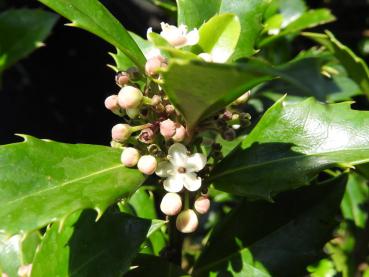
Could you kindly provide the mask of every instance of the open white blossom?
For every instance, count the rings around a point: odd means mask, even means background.
[[[199,171],[205,167],[207,160],[205,155],[198,153],[188,156],[186,147],[182,144],[178,143],[174,143],[168,150],[168,161],[164,161],[160,162],[156,170],[156,174],[161,177],[166,178],[164,181],[164,189],[170,192],[177,192],[181,191],[184,187],[190,191],[194,191],[198,190],[201,186],[201,178],[197,176],[195,172]]]
[[[177,27],[177,26],[166,24],[168,23],[161,22],[161,26],[162,30],[159,34],[166,40],[174,47],[179,48],[186,46],[189,46],[197,44],[199,40],[199,33],[197,29],[196,28],[189,32],[187,30],[187,26],[182,24]],[[149,28],[147,32],[147,34],[151,33],[153,28]]]
[[[204,61],[209,62],[220,63],[224,63],[228,60],[232,53],[233,52],[226,51],[223,49],[216,49],[211,52],[213,53],[200,53],[198,56],[204,60]]]

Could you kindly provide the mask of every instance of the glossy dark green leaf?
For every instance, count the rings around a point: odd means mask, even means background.
[[[164,83],[162,85],[171,101],[184,116],[191,128],[201,119],[210,116],[217,111],[229,104],[246,91],[256,85],[264,81],[272,78],[275,73],[270,66],[260,62],[252,61],[246,64],[238,65],[231,65],[207,63],[203,62],[174,60],[163,74]]]
[[[267,92],[273,92],[276,94],[273,100],[277,100],[284,94],[288,94],[287,99],[293,96],[304,97],[308,97],[312,96],[321,101],[331,102],[341,100],[350,100],[353,96],[361,94],[361,90],[355,82],[346,76],[346,73],[340,72],[330,77],[324,76],[322,73],[322,69],[328,60],[326,57],[311,57],[301,58],[297,57],[297,58],[285,64],[278,67],[278,74],[281,78],[270,82],[262,89],[258,91],[260,93],[264,91],[263,95]]]
[[[144,180],[144,176],[137,170],[124,168],[120,161],[120,151],[109,147],[79,144],[74,145],[41,140],[28,136],[24,136],[24,142],[0,146],[0,197],[4,200],[0,201],[0,229],[9,234],[34,230],[65,217],[75,211],[88,208],[96,209],[99,215],[119,198],[134,192]]]
[[[255,52],[255,46],[263,27],[262,22],[262,18],[265,10],[269,4],[269,0],[250,0],[246,1],[242,0],[223,0],[219,12],[222,13],[232,13],[236,14],[239,18],[241,25],[241,32],[239,40],[234,53],[231,58],[231,60],[236,60],[243,57],[247,57],[253,55]]]
[[[194,28],[198,28],[205,22],[217,13],[218,13],[222,0],[178,0],[178,25],[182,24],[187,25],[189,30],[191,30]]]
[[[187,25],[189,29],[198,28],[216,14],[232,13],[238,16],[241,24],[241,34],[231,60],[236,60],[242,57],[247,57],[255,53],[254,47],[262,28],[262,18],[265,8],[267,7],[268,1],[264,0],[251,0],[247,1],[241,0],[194,0],[196,1],[188,0],[178,0],[178,23]]]
[[[172,277],[186,276],[190,276],[178,266],[173,264],[169,262],[163,258],[150,255],[140,254],[132,263],[132,269],[123,276],[128,277],[134,277],[149,276]]]
[[[268,199],[280,192],[297,188],[306,185],[322,170],[333,167],[341,167],[346,168],[358,164],[369,162],[369,139],[367,135],[369,131],[369,112],[352,110],[349,103],[324,105],[311,98],[300,103],[285,105],[282,99],[271,107],[264,115],[252,131],[238,148],[225,158],[215,169],[210,178],[217,189],[249,197],[260,197]]]
[[[54,276],[120,276],[129,269],[130,263],[138,251],[141,243],[143,242],[150,227],[150,220],[141,219],[120,213],[119,211],[110,211],[104,214],[98,222],[95,222],[96,214],[92,211],[84,211],[79,218],[80,213],[74,214],[63,223],[62,227],[59,223],[55,223],[46,232],[39,250],[36,255],[34,261],[31,277]]]
[[[10,277],[14,276],[18,276],[18,271],[21,266],[25,266],[31,264],[38,245],[40,241],[40,236],[38,232],[34,232],[24,236],[20,235],[16,235],[9,237],[4,234],[0,234],[0,272],[5,273]]]
[[[215,62],[226,62],[233,53],[238,42],[240,36],[241,26],[239,20],[237,16],[233,14],[225,13],[227,14],[221,14],[213,17],[208,21],[202,25],[199,31],[200,36],[199,45],[203,51],[210,54]]]
[[[38,0],[65,17],[71,21],[70,26],[81,28],[94,34],[100,37],[117,48],[130,58],[139,68],[143,69],[146,60],[140,49],[130,35],[114,16],[97,0]]]
[[[211,236],[207,245],[195,266],[194,276],[207,276],[208,271],[219,274],[232,274],[232,276],[304,276],[305,267],[316,260],[321,255],[323,246],[330,237],[336,223],[335,216],[338,212],[347,179],[345,174],[323,184],[316,185],[279,195],[272,204],[262,201],[250,201],[244,200],[241,205],[237,208],[216,227]],[[253,270],[252,274],[246,275],[247,270]]]
[[[54,14],[40,10],[24,9],[20,9],[16,10],[8,10],[0,14],[0,72],[28,55],[36,48],[42,46],[42,41],[46,39],[57,20],[58,16]]]
[[[359,175],[355,174],[351,174],[349,179],[343,200],[341,204],[341,207],[344,218],[348,220],[352,220],[358,228],[364,228],[365,226],[368,215],[367,212],[367,206],[369,206],[369,188],[367,182],[367,180]]]
[[[132,214],[137,216],[141,218],[149,219],[153,221],[153,222],[158,224],[152,224],[152,227],[156,227],[155,229],[151,229],[151,231],[155,231],[151,234],[148,234],[149,238],[149,246],[153,254],[158,255],[163,248],[166,244],[166,240],[164,235],[159,229],[167,222],[160,220],[155,220],[158,216],[156,211],[154,195],[149,191],[144,188],[140,188],[131,196],[127,204],[132,208],[130,209],[134,211]]]
[[[264,47],[272,42],[277,39],[284,36],[293,34],[297,34],[305,29],[311,28],[334,21],[335,18],[328,9],[317,9],[315,10],[310,10],[304,13],[299,17],[295,20],[290,23],[283,29],[276,34],[271,36],[269,36],[260,41],[259,47]]]
[[[308,37],[320,43],[325,46],[328,50],[332,52],[341,63],[345,67],[349,77],[359,84],[364,94],[366,94],[369,98],[369,69],[367,65],[364,60],[355,54],[350,48],[343,44],[335,38],[333,34],[327,31],[326,34],[304,33],[304,36]]]

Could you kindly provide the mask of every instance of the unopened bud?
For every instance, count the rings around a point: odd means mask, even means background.
[[[139,109],[134,108],[132,109],[126,109],[126,114],[127,114],[129,118],[134,119],[139,115],[140,111]]]
[[[118,96],[116,95],[111,95],[105,99],[104,104],[107,109],[111,111],[115,114],[121,116],[123,115],[123,111],[122,113],[121,108],[118,103]]]
[[[160,96],[158,95],[154,95],[151,100],[152,100],[151,102],[152,106],[153,104],[154,106],[159,104],[159,102],[160,104],[162,100]]]
[[[128,147],[124,149],[121,155],[121,161],[125,167],[132,167],[136,166],[140,157],[140,154],[138,150],[132,147]]]
[[[204,214],[207,213],[210,207],[210,200],[205,196],[201,196],[195,200],[194,205],[195,210],[200,214]]]
[[[139,170],[143,173],[147,175],[152,175],[155,171],[157,167],[157,161],[155,157],[151,155],[143,155],[139,160],[137,166]]]
[[[177,230],[183,233],[191,233],[195,231],[197,229],[198,225],[198,219],[196,213],[191,209],[187,209],[189,210],[182,211],[177,217],[176,222],[176,226]]]
[[[18,273],[18,276],[23,277],[29,277],[31,273],[32,269],[32,264],[27,264],[29,265],[24,265],[20,266],[17,273]]]
[[[157,56],[147,60],[147,61],[145,65],[145,70],[147,75],[152,76],[156,75],[158,71],[161,67],[166,67],[167,65],[165,58],[161,56]]]
[[[127,124],[118,124],[113,127],[111,132],[112,134],[112,139],[117,142],[123,142],[127,140],[131,135],[132,133],[131,126]]]
[[[117,85],[121,87],[123,87],[123,86],[128,84],[130,81],[130,77],[128,73],[123,71],[119,72],[115,75],[115,80]]]
[[[235,139],[236,138],[236,134],[235,130],[231,128],[227,128],[221,135],[223,139],[228,140],[226,141],[231,141]]]
[[[185,139],[186,135],[186,130],[183,125],[182,125],[178,123],[179,124],[176,124],[175,134],[172,137],[173,141],[177,142],[181,142]]]
[[[239,105],[244,104],[248,101],[249,97],[250,99],[251,91],[248,91],[234,101],[233,104],[235,105]]]
[[[143,142],[144,143],[148,144],[152,143],[155,135],[153,130],[150,128],[146,128],[142,130],[139,136],[139,141]]]
[[[173,105],[168,104],[168,105],[165,106],[165,110],[167,114],[173,114],[175,111],[175,109]]]
[[[175,134],[176,130],[176,124],[172,120],[168,119],[161,122],[160,123],[160,132],[163,137],[167,139],[168,139],[172,138]]]
[[[182,201],[180,196],[176,193],[167,193],[163,198],[160,205],[160,208],[163,213],[169,216],[173,216],[178,214],[181,210],[182,206]]]
[[[130,109],[139,107],[141,103],[143,98],[143,94],[142,93],[138,88],[131,86],[124,86],[120,91],[118,95],[118,105],[125,109]]]

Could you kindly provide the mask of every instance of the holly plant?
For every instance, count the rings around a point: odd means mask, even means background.
[[[177,24],[163,22],[157,26],[148,26],[146,38],[127,31],[98,0],[38,0],[70,21],[67,25],[87,30],[111,44],[115,49],[110,67],[115,71],[116,93],[105,98],[105,107],[116,117],[116,125],[112,127],[110,146],[62,143],[21,134],[23,142],[0,146],[0,266],[3,276],[255,276],[352,276],[366,272],[368,255],[353,257],[359,238],[351,234],[368,229],[367,207],[369,194],[367,185],[369,168],[369,112],[363,108],[369,96],[369,70],[364,61],[327,31],[316,33],[308,29],[336,20],[328,9],[309,9],[302,0],[177,0],[176,6],[172,1],[152,1],[170,13],[177,12]],[[302,40],[313,47],[301,49],[296,46]]]

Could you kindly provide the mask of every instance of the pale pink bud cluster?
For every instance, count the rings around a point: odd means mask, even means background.
[[[176,142],[180,142],[184,140],[186,136],[186,130],[184,126],[177,122],[175,122],[170,119],[167,119],[161,122],[160,123],[160,132],[163,137],[167,140],[171,139]]]
[[[118,124],[113,127],[111,132],[113,141],[120,142],[125,142],[131,136],[132,132],[132,128],[130,125],[126,124]]]
[[[138,169],[143,173],[147,175],[152,175],[155,171],[157,167],[157,161],[155,157],[151,155],[145,155],[139,158],[137,165]]]
[[[138,150],[132,147],[128,147],[124,149],[121,156],[121,161],[125,167],[132,167],[136,166],[140,157],[140,154]]]
[[[164,197],[162,199],[160,206],[161,211],[165,214],[169,216],[174,216],[178,214],[181,211],[182,207],[182,200],[179,194],[175,193],[166,193]]]
[[[145,155],[141,156],[139,151],[133,147],[128,147],[123,149],[123,151],[121,155],[121,161],[124,166],[129,167],[133,167],[137,166],[138,170],[143,173],[147,175],[152,175],[155,171],[157,167],[157,161],[155,157],[151,155]]]
[[[145,71],[148,76],[153,76],[157,75],[160,68],[163,68],[167,66],[167,63],[165,58],[159,55],[158,56],[148,59],[145,65]]]

